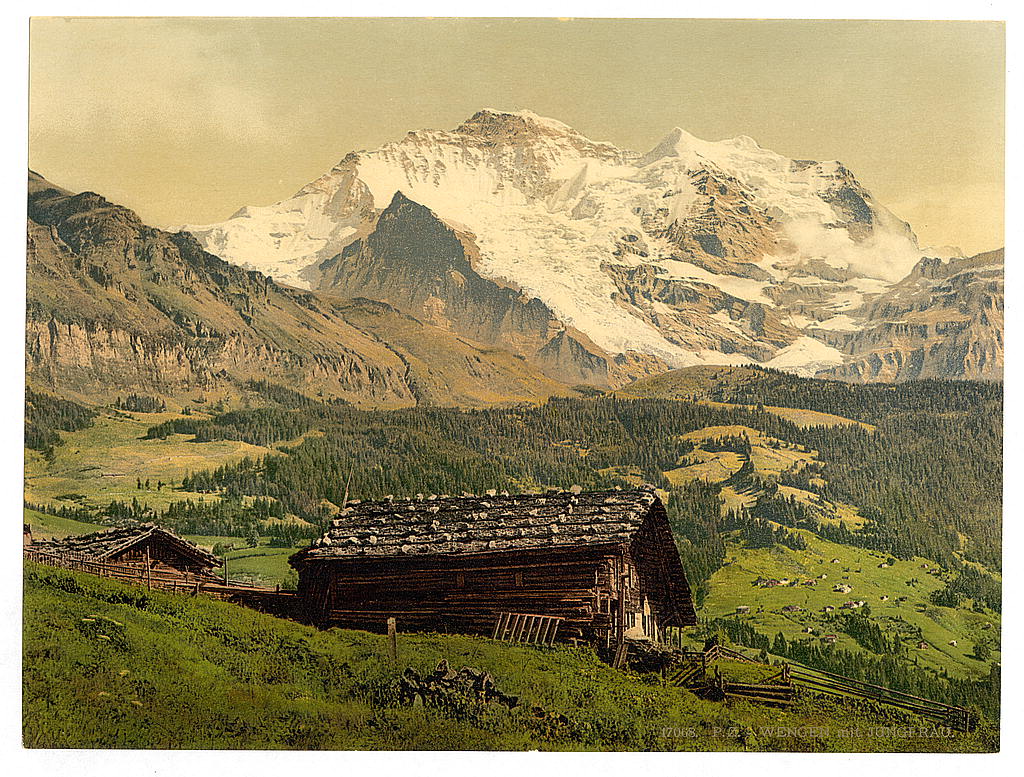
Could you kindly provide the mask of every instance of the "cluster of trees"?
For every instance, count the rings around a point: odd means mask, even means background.
[[[800,533],[792,532],[781,526],[775,525],[766,520],[754,516],[744,508],[728,511],[721,527],[723,531],[734,531],[738,533],[738,538],[749,548],[765,548],[781,545],[788,547],[794,550],[805,550],[808,546],[805,538]]]
[[[65,503],[58,504],[42,503],[35,503],[25,500],[23,504],[25,509],[87,523],[94,522],[97,516],[95,509],[82,506],[72,506]]]
[[[133,393],[122,399],[119,397],[115,403],[115,407],[119,410],[131,412],[151,413],[160,412],[165,412],[167,408],[165,401],[158,397],[139,395]]]
[[[872,510],[871,548],[889,551],[903,559],[919,554],[953,566],[960,534],[969,538],[965,555],[997,570],[1001,563],[1001,507],[1003,387],[995,382],[925,380],[894,384],[855,385],[837,381],[808,380],[775,370],[757,369],[752,376],[714,382],[701,394],[701,398],[756,406],[774,405],[832,413],[877,426],[873,432],[859,426],[813,427],[796,436],[784,436],[819,451],[828,485],[818,488],[807,481],[821,470],[793,475],[804,480],[793,485]]]
[[[994,401],[1002,403],[1003,389],[1001,382],[923,380],[898,383],[856,384],[833,380],[809,380],[781,371],[768,368],[749,368],[757,373],[749,379],[715,381],[701,392],[701,398],[724,402],[760,406],[769,405],[812,410],[836,415],[875,425],[893,415],[914,411],[931,414],[962,413]]]
[[[289,511],[313,521],[323,499],[338,503],[348,482],[352,497],[368,499],[390,494],[479,492],[491,488],[515,490],[576,484],[593,489],[627,482],[616,473],[628,468],[656,486],[671,487],[662,473],[677,466],[694,448],[682,435],[707,426],[743,425],[818,452],[825,464],[786,474],[786,479],[824,499],[858,505],[868,524],[855,532],[845,526],[819,522],[810,507],[772,493],[773,483],[750,515],[794,528],[809,528],[828,539],[890,553],[900,559],[920,555],[956,567],[958,551],[993,568],[999,568],[1001,492],[1001,390],[987,383],[952,382],[867,386],[804,380],[763,370],[763,380],[719,389],[721,401],[800,406],[862,418],[878,425],[874,432],[857,425],[804,428],[758,409],[733,409],[676,401],[603,397],[592,399],[553,399],[543,405],[468,411],[438,408],[364,412],[343,403],[322,403],[267,384],[252,384],[279,403],[273,407],[232,411],[209,419],[185,418],[151,428],[149,436],[190,432],[196,440],[233,439],[264,445],[299,437],[313,428],[324,431],[288,449],[289,456],[270,456],[188,476],[185,487],[203,492],[273,496]],[[749,451],[749,441],[739,435],[705,442],[722,450]],[[679,535],[696,547],[706,545],[706,526]],[[751,478],[750,463],[736,478]]]
[[[954,579],[946,584],[943,588],[933,592],[930,597],[931,602],[939,606],[955,607],[960,605],[967,599],[973,600],[977,604],[982,604],[995,612],[1001,612],[1001,584],[996,578],[969,565],[964,565]]]
[[[722,538],[720,520],[722,501],[719,487],[698,479],[682,486],[670,489],[667,507],[667,515],[696,604],[700,608],[708,592],[708,582],[713,574],[722,566],[725,558],[725,544]]]
[[[247,537],[254,532],[270,535],[268,519],[284,519],[285,513],[280,503],[273,499],[261,498],[246,500],[236,496],[226,496],[220,499],[189,499],[171,503],[160,515],[160,522],[183,534],[234,536]],[[307,527],[306,536],[313,536],[317,531],[317,527]]]
[[[25,432],[25,447],[39,451],[49,458],[53,457],[53,447],[61,443],[60,431],[71,432],[86,428],[93,425],[97,412],[71,401],[55,397],[26,387],[24,428]]]
[[[629,484],[614,471],[626,467],[657,486],[671,487],[663,474],[694,449],[691,441],[681,439],[684,434],[706,426],[740,424],[762,427],[775,434],[795,433],[799,428],[770,414],[654,400],[626,400],[612,397],[593,400],[554,399],[544,405],[471,411],[436,408],[419,408],[395,411],[362,411],[346,406],[319,404],[312,408],[289,410],[278,408],[233,411],[209,420],[183,419],[149,429],[150,437],[182,432],[194,434],[196,439],[229,438],[259,444],[294,438],[315,427],[324,431],[324,435],[310,436],[288,449],[289,456],[269,456],[201,473],[191,473],[183,485],[190,490],[272,496],[282,501],[288,510],[310,520],[323,498],[340,504],[347,483],[353,498],[370,499],[392,494],[481,492],[491,488],[515,490],[577,484],[587,489]]]
[[[69,516],[82,520],[96,521],[101,515],[120,521],[154,521],[181,534],[243,537],[248,539],[263,536],[270,537],[272,547],[293,547],[306,544],[322,534],[326,527],[326,513],[318,523],[312,524],[290,520],[280,502],[269,498],[244,499],[238,496],[225,496],[217,499],[189,499],[172,502],[160,512],[135,498],[129,502],[116,500],[100,511],[80,510]],[[57,515],[66,512],[63,508]],[[49,513],[53,510],[41,508]]]
[[[906,655],[906,648],[898,634],[889,637],[876,622],[870,618],[870,612],[857,611],[850,613],[842,613],[832,616],[831,620],[834,624],[837,631],[841,631],[849,635],[860,645],[873,653],[880,655]]]

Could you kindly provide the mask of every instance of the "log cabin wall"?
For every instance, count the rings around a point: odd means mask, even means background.
[[[320,625],[382,630],[388,617],[396,617],[406,628],[489,634],[500,611],[563,617],[561,637],[600,640],[612,625],[618,594],[615,571],[621,567],[622,546],[615,545],[606,547],[562,548],[557,551],[527,551],[452,557],[349,559],[310,562],[300,567],[299,595],[307,602],[307,614]]]
[[[324,536],[289,559],[300,575],[299,593],[310,621],[322,625],[383,630],[387,617],[397,617],[404,628],[488,634],[501,612],[563,617],[559,639],[580,638],[610,647],[640,623],[640,633],[656,638],[663,627],[695,623],[690,593],[663,505],[651,488],[624,491],[584,492],[576,490],[530,495],[445,496],[363,503],[354,502],[342,509]]]

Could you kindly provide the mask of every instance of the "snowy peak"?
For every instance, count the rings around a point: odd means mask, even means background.
[[[640,165],[646,165],[651,164],[665,158],[680,157],[686,158],[691,155],[697,154],[711,145],[679,127],[674,127],[662,140],[641,158]]]
[[[209,251],[297,286],[329,288],[326,265],[378,225],[381,214],[396,202],[419,204],[472,243],[473,268],[481,277],[541,302],[563,326],[575,329],[608,354],[638,354],[671,365],[784,361],[823,364],[823,354],[807,341],[829,331],[848,331],[867,302],[904,277],[922,257],[911,228],[877,202],[841,162],[794,160],[764,148],[747,135],[711,142],[675,127],[646,154],[592,140],[562,122],[527,111],[483,109],[451,130],[415,130],[376,149],[348,153],[335,167],[290,198],[270,206],[245,208],[225,223],[190,228]],[[431,246],[410,247],[409,261],[424,259]],[[364,275],[348,263],[346,289]]]
[[[504,142],[512,141],[525,134],[539,134],[567,136],[584,138],[578,131],[557,120],[544,117],[527,110],[513,111],[501,111],[487,108],[479,111],[456,128],[455,132],[460,134],[500,140]]]

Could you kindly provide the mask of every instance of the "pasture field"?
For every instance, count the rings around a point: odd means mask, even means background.
[[[24,509],[24,523],[30,524],[32,533],[34,539],[62,539],[68,536],[87,534],[104,529],[104,527],[94,524],[42,513],[34,510]]]
[[[988,672],[988,662],[972,657],[977,640],[989,638],[998,642],[1001,614],[988,610],[976,613],[968,603],[956,608],[931,605],[928,596],[945,585],[941,576],[927,573],[922,567],[937,569],[937,565],[926,559],[898,560],[886,569],[879,566],[891,560],[887,554],[829,542],[803,530],[791,530],[801,532],[808,544],[807,550],[793,550],[782,545],[754,550],[729,541],[725,565],[712,576],[702,611],[702,617],[737,617],[771,638],[780,631],[788,641],[836,635],[836,646],[854,651],[862,650],[854,639],[840,631],[832,617],[846,601],[866,601],[871,617],[888,635],[902,634],[910,657],[921,666],[960,677],[981,676]],[[753,585],[758,578],[797,581],[796,585],[761,587]],[[928,647],[917,648],[916,626]],[[849,593],[832,591],[836,584],[851,586]],[[782,612],[782,608],[793,605],[802,608],[797,612]],[[751,607],[748,614],[736,614],[739,606]],[[822,611],[826,605],[837,608],[832,614]],[[994,650],[989,660],[999,660],[999,652]],[[815,585],[801,584],[812,579]]]
[[[39,452],[26,449],[25,480],[25,499],[31,503],[74,506],[103,507],[116,500],[130,502],[135,498],[155,508],[163,508],[172,502],[190,498],[217,498],[173,489],[187,473],[236,462],[247,456],[256,458],[273,450],[236,441],[193,443],[188,435],[174,435],[165,440],[144,438],[148,428],[164,421],[182,416],[175,413],[118,413],[102,412],[93,426],[74,432],[62,432],[63,443],[54,447],[54,460],[49,461]],[[140,479],[144,488],[137,488]]]
[[[998,749],[998,734],[990,724],[952,738],[867,736],[867,730],[880,724],[931,727],[910,715],[869,713],[811,696],[784,711],[737,701],[726,704],[701,700],[688,691],[665,684],[659,676],[612,670],[588,648],[507,645],[479,637],[400,633],[397,664],[389,660],[385,636],[346,630],[321,631],[202,597],[173,596],[82,574],[27,564],[25,574],[23,741],[28,748],[372,749],[625,750],[990,751]],[[519,701],[512,709],[462,696],[415,706],[400,700],[400,678],[406,667],[428,676],[443,658],[455,669],[468,665],[490,673],[499,689]],[[779,736],[778,731],[810,726],[820,729],[814,737]],[[839,729],[859,732],[851,738]]]

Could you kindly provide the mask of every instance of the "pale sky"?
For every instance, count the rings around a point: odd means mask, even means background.
[[[863,22],[608,20],[37,19],[31,24],[30,167],[68,189],[93,190],[136,210],[146,222],[164,226],[222,221],[243,205],[261,205],[283,199],[326,171],[351,150],[373,148],[420,128],[451,129],[481,108],[526,109],[561,120],[591,138],[646,152],[676,125],[707,141],[748,134],[763,146],[795,159],[840,159],[879,200],[913,225],[922,245],[956,245],[971,253],[1003,246],[1004,26],[994,22]]]

